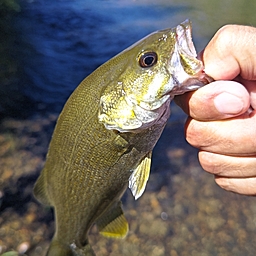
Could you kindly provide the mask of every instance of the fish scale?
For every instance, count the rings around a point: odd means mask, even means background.
[[[91,246],[88,242],[88,233],[93,224],[97,225],[99,231],[102,235],[115,238],[124,238],[128,232],[128,224],[122,210],[121,198],[128,186],[136,200],[143,194],[149,177],[152,151],[160,136],[170,115],[170,103],[174,96],[199,88],[212,80],[203,72],[203,63],[196,58],[196,54],[191,37],[191,25],[188,20],[174,28],[156,31],[131,46],[102,65],[80,83],[67,101],[57,121],[47,155],[45,165],[35,185],[34,194],[40,202],[54,207],[56,226],[56,231],[48,250],[47,256],[57,256],[72,255],[83,256],[95,255]]]

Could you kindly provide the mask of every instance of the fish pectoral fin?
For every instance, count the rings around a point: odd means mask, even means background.
[[[36,182],[34,188],[33,193],[34,191],[34,195],[38,201],[45,205],[51,205],[50,201],[48,197],[45,185],[46,184],[44,179],[43,172],[42,172]]]
[[[151,164],[151,158],[152,152],[150,151],[141,162],[137,167],[132,173],[129,179],[129,187],[132,193],[136,200],[142,195],[144,191],[149,177]]]
[[[124,238],[128,232],[129,228],[128,223],[123,213],[121,200],[118,203],[99,218],[96,223],[99,229],[100,234],[107,237],[118,238]]]

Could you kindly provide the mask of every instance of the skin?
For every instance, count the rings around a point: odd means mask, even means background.
[[[193,146],[199,149],[199,160],[204,170],[214,175],[216,183],[221,187],[226,190],[245,195],[256,195],[256,116],[255,112],[256,104],[256,49],[255,45],[256,39],[256,28],[247,26],[233,25],[228,25],[221,28],[215,35],[201,54],[201,58],[205,65],[205,72],[216,80],[202,88],[192,93],[187,93],[181,96],[176,97],[176,102],[189,116],[185,126],[185,133],[187,141]]]

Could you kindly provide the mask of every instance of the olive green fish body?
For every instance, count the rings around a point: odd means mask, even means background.
[[[47,160],[40,178],[37,183],[40,185],[35,187],[35,193],[38,199],[44,203],[54,206],[57,226],[55,238],[65,244],[76,244],[76,246],[81,247],[87,242],[87,233],[92,224],[96,221],[98,217],[112,205],[118,202],[127,187],[131,172],[153,148],[160,135],[169,116],[169,110],[162,123],[156,123],[153,127],[143,130],[139,133],[122,133],[112,130],[106,129],[104,125],[98,122],[99,103],[101,90],[93,90],[91,84],[97,77],[91,76],[84,80],[71,96],[67,102],[57,122],[47,156]],[[144,138],[143,143],[139,143],[142,137]],[[37,191],[43,189],[43,194]],[[42,189],[41,184],[45,185]]]
[[[95,255],[88,242],[88,233],[92,225],[96,223],[101,234],[112,237],[124,237],[128,231],[128,225],[122,211],[120,199],[128,186],[137,200],[144,191],[149,176],[151,157],[151,153],[164,128],[170,114],[170,102],[174,95],[198,88],[207,83],[201,61],[196,60],[190,33],[190,25],[187,21],[176,28],[156,32],[143,39],[119,54],[98,68],[93,73],[83,80],[67,101],[58,119],[49,148],[45,166],[35,186],[35,195],[40,202],[53,206],[55,211],[56,231],[47,255]]]

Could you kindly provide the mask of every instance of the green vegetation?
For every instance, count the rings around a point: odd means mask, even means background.
[[[11,251],[7,252],[1,255],[2,256],[18,256],[19,255],[18,252],[14,251]]]
[[[3,12],[4,15],[5,13],[10,11],[14,11],[19,12],[20,11],[20,7],[19,0],[0,0],[0,16]]]

